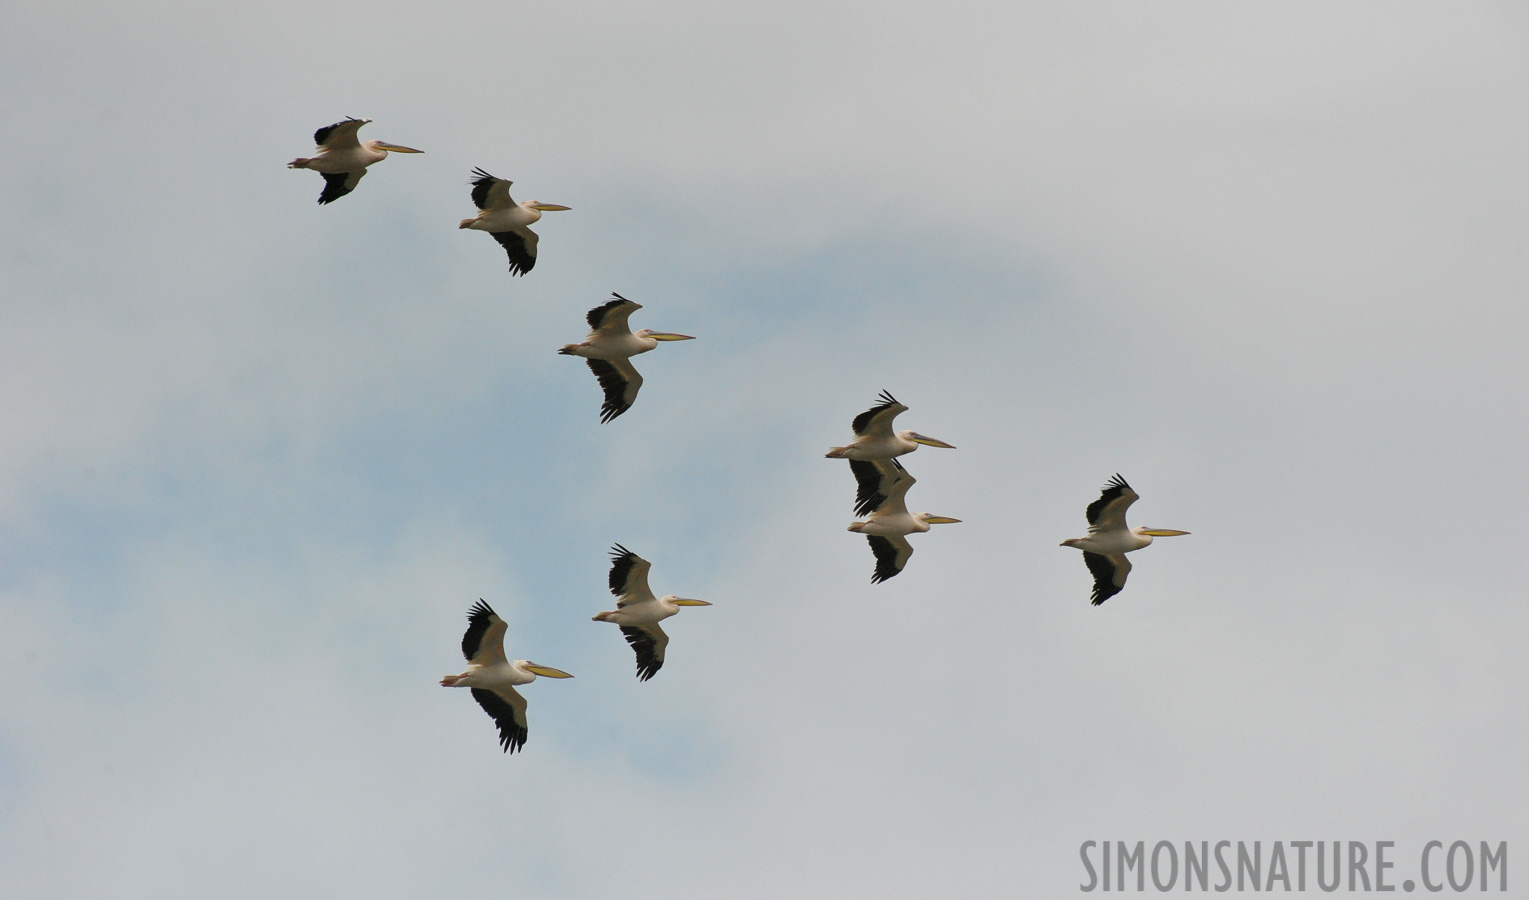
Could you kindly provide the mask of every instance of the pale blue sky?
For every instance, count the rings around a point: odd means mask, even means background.
[[[1424,841],[1525,839],[1523,552],[1529,368],[1524,364],[1528,18],[1511,4],[1007,4],[535,5],[451,2],[423,7],[19,2],[0,10],[0,206],[0,889],[33,898],[448,896],[497,891],[573,898],[1057,896],[1077,890],[1082,840],[1396,840],[1399,882]],[[876,587],[864,539],[845,533],[855,489],[843,465],[820,457],[884,388],[913,408],[900,422],[961,448],[915,454],[913,507],[965,520],[918,537],[907,571]],[[511,622],[509,651],[577,674],[529,686],[531,740],[508,758],[470,697],[435,685],[455,670],[466,608],[482,596]],[[555,353],[613,289],[644,304],[632,324],[696,335],[638,360],[647,382],[633,411],[603,427],[589,371]],[[666,669],[641,685],[619,633],[588,618],[605,607],[606,548],[617,540],[653,561],[654,589],[715,602],[674,619]],[[1117,470],[1142,494],[1131,522],[1194,532],[1141,552],[1126,592],[1095,610],[1082,560],[1056,543],[1083,533],[1083,507]],[[543,218],[537,269],[514,280],[491,239],[462,231],[473,165],[516,181],[515,195],[574,207]],[[426,150],[379,163],[354,194],[320,208],[318,176],[284,169],[316,128],[348,114],[375,119],[362,134]]]

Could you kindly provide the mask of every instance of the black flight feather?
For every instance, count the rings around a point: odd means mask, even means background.
[[[469,626],[464,634],[461,647],[464,657],[470,661],[476,655],[484,636],[491,626],[490,618],[497,614],[481,599],[468,612]]]
[[[1083,551],[1084,560],[1095,580],[1091,596],[1092,605],[1099,605],[1122,591],[1122,587],[1115,585],[1114,580],[1116,572],[1115,566],[1106,555]]]
[[[611,548],[612,564],[609,575],[609,589],[612,594],[620,598],[624,592],[626,582],[639,559],[636,555],[618,543]]]
[[[887,407],[901,404],[888,392],[884,390],[878,395],[878,399],[882,401],[877,405],[856,416],[852,423],[852,429],[858,436],[868,426],[872,418]]]
[[[1086,510],[1086,518],[1090,526],[1094,524],[1106,506],[1121,496],[1127,490],[1132,489],[1118,473],[1104,486],[1100,497],[1089,505]]]
[[[622,633],[635,652],[638,677],[640,681],[649,680],[663,666],[663,661],[655,652],[657,641],[655,637],[641,628],[628,626],[619,626]]]
[[[314,144],[321,147],[328,139],[334,130],[346,122],[359,120],[354,117],[347,116],[343,121],[319,128],[314,134]]]
[[[599,328],[606,313],[631,301],[612,291],[614,299],[590,310],[587,314],[586,319],[591,330]]]
[[[605,399],[602,405],[600,419],[601,423],[608,423],[628,410],[630,406],[625,399],[627,381],[614,365],[607,361],[596,359],[586,359],[586,363],[595,376],[604,392]]]
[[[497,725],[499,732],[499,742],[505,753],[514,753],[522,748],[528,736],[528,728],[518,720],[515,708],[493,691],[472,687],[471,692],[473,697]]]
[[[867,535],[867,539],[875,555],[877,561],[875,571],[872,577],[872,583],[879,583],[898,575],[901,570],[897,565],[898,549],[890,540],[883,536]]]

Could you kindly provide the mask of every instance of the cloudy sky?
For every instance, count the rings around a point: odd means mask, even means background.
[[[11,1],[0,14],[0,699],[0,888],[26,898],[529,896],[663,898],[1062,896],[1079,890],[1083,840],[1394,840],[1399,882],[1426,840],[1529,841],[1524,587],[1529,315],[1529,14],[1513,3],[697,3],[416,4]],[[905,573],[876,587],[865,540],[847,533],[854,488],[844,465],[821,457],[884,388],[912,407],[900,422],[960,447],[917,452],[912,506],[965,520],[923,535]],[[530,742],[510,758],[466,692],[444,690],[471,603],[482,596],[510,622],[509,651],[577,674],[529,686]],[[699,336],[641,358],[646,384],[634,410],[602,427],[594,378],[555,348],[584,335],[583,313],[615,290],[644,304],[632,324]],[[669,664],[645,685],[616,629],[600,624],[608,547],[617,540],[653,561],[654,588],[716,603],[672,620]],[[1140,492],[1132,523],[1194,532],[1140,553],[1125,593],[1094,609],[1082,560],[1057,542],[1084,532],[1083,508],[1117,470]],[[492,239],[460,230],[474,165],[516,181],[516,196],[572,206],[543,218],[536,271],[514,280]],[[353,195],[321,208],[318,175],[284,169],[318,127],[348,115],[375,119],[362,134],[426,150],[381,162]]]

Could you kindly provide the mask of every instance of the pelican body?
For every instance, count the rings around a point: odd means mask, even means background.
[[[1060,545],[1083,550],[1085,563],[1096,580],[1091,595],[1091,605],[1100,605],[1121,591],[1133,566],[1125,555],[1150,545],[1155,537],[1187,535],[1186,531],[1140,527],[1128,528],[1125,521],[1126,511],[1140,497],[1118,473],[1102,489],[1101,496],[1087,507],[1086,516],[1089,526],[1087,537],[1063,540]]]
[[[619,598],[616,610],[598,613],[592,621],[616,623],[636,654],[638,679],[647,681],[662,667],[669,638],[657,623],[678,613],[681,607],[711,606],[709,602],[670,595],[661,598],[655,597],[648,584],[648,573],[652,564],[616,543],[611,550],[612,562],[609,574],[609,586],[611,593]]]
[[[475,218],[461,220],[458,228],[485,231],[495,238],[507,252],[510,274],[517,276],[523,275],[535,266],[539,237],[528,226],[540,220],[543,211],[566,211],[571,207],[534,201],[514,202],[509,193],[509,189],[513,182],[493,176],[480,168],[475,168],[471,198],[480,211]]]
[[[469,626],[462,639],[462,652],[470,664],[461,674],[443,676],[441,686],[471,688],[473,697],[497,725],[503,750],[513,754],[524,745],[528,732],[526,713],[527,701],[515,690],[516,686],[532,683],[538,676],[554,678],[572,678],[569,673],[526,660],[508,661],[502,643],[508,625],[482,599],[469,610]]]
[[[558,350],[559,354],[584,358],[603,390],[606,397],[601,409],[601,422],[606,423],[628,410],[634,402],[643,382],[642,377],[629,361],[631,357],[654,349],[662,341],[692,340],[692,336],[641,329],[634,333],[628,326],[629,315],[643,306],[612,292],[613,299],[587,312],[586,319],[591,329],[586,339],[578,344],[568,344]]]
[[[310,158],[297,158],[288,164],[288,168],[317,170],[325,179],[325,187],[317,201],[321,204],[327,204],[353,191],[370,166],[386,158],[389,152],[408,153],[422,153],[422,151],[378,140],[360,142],[357,134],[360,128],[373,120],[347,117],[347,119],[319,129],[314,133],[314,141],[318,148],[317,154]]]
[[[921,445],[950,449],[954,446],[911,430],[893,431],[893,419],[909,409],[884,390],[879,396],[880,403],[855,417],[851,428],[858,437],[847,446],[830,448],[825,457],[865,461],[888,460],[913,452]]]
[[[877,561],[872,577],[872,583],[880,583],[900,573],[913,553],[913,548],[906,538],[908,534],[928,532],[932,525],[958,523],[962,520],[922,512],[910,513],[906,506],[906,493],[917,480],[901,466],[893,470],[895,463],[881,462],[876,465],[887,467],[882,471],[891,481],[884,500],[865,521],[854,521],[848,527],[849,531],[866,535]]]

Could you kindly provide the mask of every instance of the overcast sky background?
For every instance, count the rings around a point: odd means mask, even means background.
[[[11,0],[0,14],[0,713],[0,888],[27,898],[538,896],[684,898],[1063,896],[1083,882],[1082,840],[1395,840],[1398,884],[1426,840],[1509,841],[1518,865],[1529,836],[1525,566],[1529,311],[1529,12],[1511,3],[775,3],[762,5],[446,2],[413,6]],[[821,458],[884,388],[912,407],[899,423],[958,445],[914,454],[912,507],[965,520],[919,537],[905,573],[876,587],[865,539],[846,533],[855,488],[845,465]],[[470,696],[435,684],[457,670],[465,610],[481,596],[510,622],[508,650],[578,676],[528,686],[530,741],[509,758]],[[699,336],[640,358],[646,386],[631,413],[598,425],[599,391],[583,363],[555,355],[613,289],[645,305],[631,324]],[[606,550],[616,540],[653,561],[653,588],[716,603],[676,617],[665,670],[643,685],[617,629],[588,620],[605,608]],[[1125,593],[1093,609],[1083,561],[1057,542],[1084,533],[1083,509],[1117,470],[1141,493],[1131,523],[1193,532],[1139,553]],[[573,207],[543,218],[537,269],[517,280],[488,236],[460,231],[474,165],[515,181],[514,195]],[[348,115],[375,119],[361,134],[426,150],[384,160],[350,197],[319,207],[320,177],[285,169],[319,127]]]

